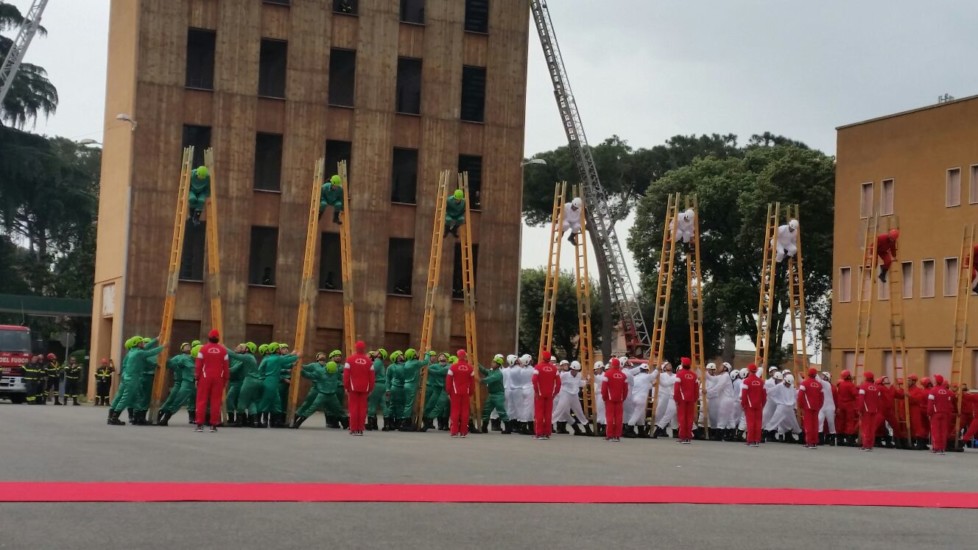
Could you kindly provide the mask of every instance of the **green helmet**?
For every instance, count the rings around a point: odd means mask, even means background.
[[[493,363],[494,362],[500,365],[503,365],[504,361],[504,357],[500,354],[496,354],[493,359]]]
[[[326,371],[330,374],[335,374],[338,370],[338,365],[335,361],[330,361],[326,363],[325,367]]]
[[[208,170],[206,166],[200,166],[195,169],[196,178],[200,179],[204,179],[208,177]]]
[[[453,194],[453,197],[457,200],[461,201],[464,197],[464,192],[460,189],[456,189]]]
[[[331,359],[334,357],[340,357],[343,355],[341,351],[337,349],[334,349],[334,350],[330,352],[328,357]]]
[[[261,355],[265,355],[268,353],[267,348],[267,344],[263,344],[258,346],[258,351]]]
[[[383,359],[386,360],[388,359],[388,352],[383,348],[381,348],[377,350],[378,355]]]
[[[408,360],[413,360],[417,355],[417,351],[413,348],[408,348],[404,353],[404,357]]]
[[[253,342],[248,342],[244,344],[245,346],[251,354],[255,354],[257,347],[255,343]]]
[[[138,337],[131,337],[125,341],[124,346],[126,350],[129,350],[133,348],[135,344],[135,342]]]
[[[189,342],[185,342],[180,344],[180,349],[183,350],[184,348],[188,348],[188,350],[192,347]]]
[[[458,357],[453,355],[449,357],[449,362],[453,364],[457,363],[458,361]]]
[[[340,176],[338,175],[332,175],[329,181],[332,185],[339,186],[343,185],[342,184],[342,180]]]
[[[191,353],[193,356],[197,356],[202,346],[198,344],[191,349]]]
[[[144,338],[141,338],[141,343],[144,344],[148,344],[152,342],[153,340],[154,339],[142,337]]]
[[[390,354],[390,360],[395,362],[403,357],[403,352],[399,350],[395,351]]]
[[[192,347],[199,346],[203,343],[199,340],[194,340],[190,343]]]
[[[280,347],[278,343],[274,343],[267,344],[267,349],[268,353],[277,353]]]

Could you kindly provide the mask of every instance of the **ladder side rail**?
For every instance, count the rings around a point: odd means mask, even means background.
[[[465,223],[462,228],[461,241],[464,315],[467,352],[474,369],[474,386],[473,399],[469,402],[474,412],[473,421],[477,428],[481,428],[482,398],[482,389],[481,374],[478,368],[479,362],[475,300],[474,262],[471,225],[472,221],[469,197],[469,183],[468,172],[458,175],[459,184],[466,198],[465,205]]]
[[[962,386],[965,362],[964,360],[967,349],[967,339],[969,312],[969,301],[971,293],[971,277],[975,238],[975,225],[966,225],[964,231],[961,253],[958,260],[959,269],[958,276],[954,339],[954,346],[952,350],[952,371],[951,375],[952,383],[956,388],[955,395],[956,413],[954,423],[954,443],[956,450],[962,444],[960,437],[963,397]]]
[[[694,211],[693,234],[691,241],[691,249],[686,253],[687,281],[687,299],[690,334],[691,356],[691,367],[699,370],[701,412],[704,419],[704,428],[708,438],[710,430],[709,419],[709,405],[706,390],[705,345],[703,339],[702,318],[703,314],[702,297],[702,274],[700,270],[699,224],[700,224],[697,195],[687,196],[687,208],[691,207]],[[694,418],[700,418],[698,413]]]
[[[867,226],[864,242],[864,251],[859,274],[859,284],[857,290],[857,335],[854,353],[854,368],[853,377],[858,381],[861,374],[860,369],[865,363],[865,355],[871,330],[873,295],[875,288],[876,270],[878,266],[877,243],[877,237],[879,222],[878,213],[874,213],[867,221]]]
[[[660,252],[660,263],[657,284],[657,293],[654,318],[655,327],[654,331],[657,341],[650,353],[650,360],[654,360],[655,364],[650,366],[650,370],[655,369],[660,370],[653,383],[652,403],[653,409],[651,414],[654,423],[655,415],[655,410],[658,406],[659,382],[662,374],[661,369],[664,357],[664,337],[668,319],[669,306],[671,295],[676,243],[672,228],[678,216],[678,204],[681,196],[678,193],[669,197],[664,224],[663,248]]]
[[[341,278],[343,286],[344,337],[347,355],[355,354],[355,344],[357,337],[355,318],[355,305],[353,283],[352,279],[353,273],[351,231],[352,217],[350,210],[348,173],[346,160],[337,162],[337,172],[341,179],[343,210],[340,216],[342,223],[340,227],[341,269]]]

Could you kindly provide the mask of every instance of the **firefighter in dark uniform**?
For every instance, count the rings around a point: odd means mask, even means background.
[[[23,380],[25,384],[26,392],[26,400],[29,405],[41,404],[42,392],[42,384],[46,383],[46,375],[43,371],[39,356],[32,356],[30,360],[23,367],[24,371]]]
[[[74,357],[70,357],[64,371],[65,383],[65,396],[64,405],[68,405],[69,397],[72,401],[73,406],[78,406],[78,394],[80,386],[82,371],[82,367]]]
[[[97,392],[95,402],[95,406],[108,406],[109,402],[109,396],[114,368],[110,360],[102,359],[95,375]]]
[[[45,403],[53,396],[55,400],[55,405],[61,405],[60,398],[60,384],[64,368],[57,362],[57,358],[52,352],[46,355],[46,364],[44,369],[47,376],[47,382],[45,391],[43,397]]]

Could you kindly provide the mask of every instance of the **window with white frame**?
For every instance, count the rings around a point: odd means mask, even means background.
[[[926,259],[921,262],[922,268],[920,294],[922,298],[930,298],[934,297],[935,289],[935,269],[935,260],[931,259]]]
[[[969,203],[974,204],[978,203],[978,165],[972,165],[970,168],[969,195]]]
[[[874,206],[874,199],[873,182],[868,182],[861,184],[860,201],[860,216],[863,218],[868,218],[873,214]]]
[[[947,170],[946,183],[946,207],[955,207],[960,205],[961,197],[961,172],[960,168],[955,168]]]
[[[839,277],[839,302],[851,302],[851,290],[852,280],[850,267],[841,267]]]
[[[958,258],[954,257],[944,259],[944,265],[945,263],[943,285],[944,286],[943,295],[949,297],[957,295],[958,279],[959,274],[958,265]]]
[[[902,296],[903,299],[909,299],[913,297],[913,262],[909,261],[907,262],[902,262],[902,277],[903,281]]]
[[[889,179],[882,182],[881,193],[881,203],[880,207],[881,211],[881,215],[893,215],[894,211],[894,179]]]

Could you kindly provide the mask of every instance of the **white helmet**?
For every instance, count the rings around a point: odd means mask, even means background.
[[[747,368],[741,368],[739,372],[741,378],[746,379],[746,378],[749,374],[749,372]]]
[[[693,221],[694,217],[694,212],[692,208],[689,208],[682,213],[683,220],[686,222],[690,222]]]
[[[793,230],[793,231],[798,229],[798,221],[795,219],[791,219],[788,224],[789,229]]]
[[[779,369],[775,366],[769,366],[768,368],[768,372],[775,371]]]
[[[626,355],[622,355],[618,357],[618,358],[620,365],[622,368],[626,368],[628,364],[629,359]]]
[[[580,209],[582,205],[582,200],[579,198],[575,197],[571,202],[572,207],[577,208],[575,209]]]
[[[823,378],[827,381],[830,381],[831,379],[831,373],[827,371],[823,371],[821,374]]]
[[[532,357],[528,354],[523,354],[519,359],[520,363],[524,366],[525,366],[529,365],[532,361]]]
[[[794,377],[792,374],[788,373],[783,376],[784,380],[789,383],[793,383],[794,381]]]
[[[510,366],[514,365],[518,359],[516,355],[511,354],[506,357],[507,363]]]
[[[569,365],[570,363],[570,362],[566,360],[562,360],[558,363],[561,365]]]
[[[780,371],[773,373],[773,378],[776,380],[783,380],[784,376],[783,375]]]
[[[570,369],[575,371],[579,371],[582,369],[581,365],[578,361],[574,361],[570,363]]]
[[[727,362],[723,362],[722,365],[725,369],[726,371],[730,372],[734,371],[734,370],[731,364]]]
[[[730,374],[731,379],[734,380],[738,379],[740,376],[739,371],[733,370]]]
[[[706,370],[710,371],[711,370],[715,371],[717,367],[715,363],[711,362],[706,365]]]
[[[594,369],[603,369],[605,366],[603,362],[601,361],[595,361],[594,365],[593,366]]]
[[[504,357],[502,354],[496,354],[493,359],[493,362],[497,362],[497,360],[501,360],[505,358]]]

